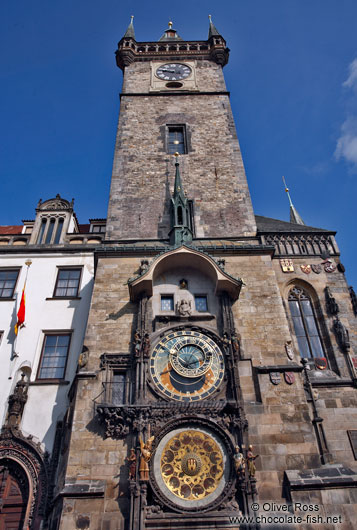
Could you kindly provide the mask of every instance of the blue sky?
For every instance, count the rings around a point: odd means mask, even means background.
[[[3,5],[0,19],[0,136],[0,224],[20,224],[22,219],[32,219],[39,198],[47,199],[58,193],[67,199],[75,198],[75,209],[80,222],[85,223],[89,217],[106,217],[122,74],[115,64],[114,51],[133,14],[137,41],[158,40],[171,18],[182,37],[191,41],[207,38],[209,13],[231,50],[230,61],[224,70],[232,104],[255,212],[262,215],[288,220],[289,208],[281,177],[285,175],[295,205],[306,224],[336,230],[348,281],[357,287],[357,253],[355,241],[356,216],[357,138],[357,41],[356,36],[357,2],[353,0],[240,0],[221,2],[194,0],[177,4],[162,1],[142,2],[106,0],[100,3],[89,0],[39,1],[14,0]]]

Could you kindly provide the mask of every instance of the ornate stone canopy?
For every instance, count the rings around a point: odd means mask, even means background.
[[[189,266],[199,270],[213,280],[215,287],[215,293],[216,295],[224,291],[228,293],[233,300],[238,299],[241,287],[243,283],[241,279],[237,279],[224,272],[218,265],[213,258],[204,253],[184,245],[180,247],[166,252],[153,261],[147,270],[138,277],[129,282],[130,300],[135,301],[138,299],[139,295],[144,293],[148,296],[152,296],[153,292],[153,281],[158,275],[162,274],[167,270],[171,270]]]

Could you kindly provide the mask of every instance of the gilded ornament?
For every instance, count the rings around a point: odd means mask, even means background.
[[[188,430],[177,433],[166,444],[163,450],[160,465],[162,479],[169,490],[176,496],[187,501],[203,499],[215,491],[223,476],[224,467],[223,460],[223,455],[216,441],[207,433],[196,430]]]
[[[280,264],[283,272],[285,273],[290,272],[294,272],[294,268],[293,261],[290,259],[280,259]]]

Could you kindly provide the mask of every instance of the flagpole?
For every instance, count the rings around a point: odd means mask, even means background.
[[[16,351],[17,346],[18,334],[19,330],[24,326],[24,320],[18,327],[18,314],[24,299],[25,295],[25,291],[28,275],[29,269],[32,263],[32,262],[29,258],[25,263],[26,267],[27,266],[25,279],[21,297],[20,306],[17,315],[17,321],[15,327],[15,339],[13,349],[12,360],[18,357],[19,355]]]

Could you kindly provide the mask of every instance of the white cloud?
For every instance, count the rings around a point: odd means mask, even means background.
[[[355,94],[353,94],[352,98],[349,96],[347,101],[349,102],[349,111],[345,120],[341,126],[341,132],[339,138],[338,138],[334,155],[337,160],[344,159],[349,164],[350,168],[353,173],[357,172],[357,111],[355,108],[356,101],[355,100]],[[349,75],[342,85],[343,87],[357,92],[357,57],[349,64]]]
[[[354,167],[352,168],[357,170],[357,116],[349,116],[341,126],[341,134],[337,141],[337,144],[335,152],[335,156],[338,161],[342,157]]]
[[[349,88],[353,88],[357,90],[357,58],[356,58],[350,63],[349,68],[349,75],[345,82],[344,80],[343,86]]]

